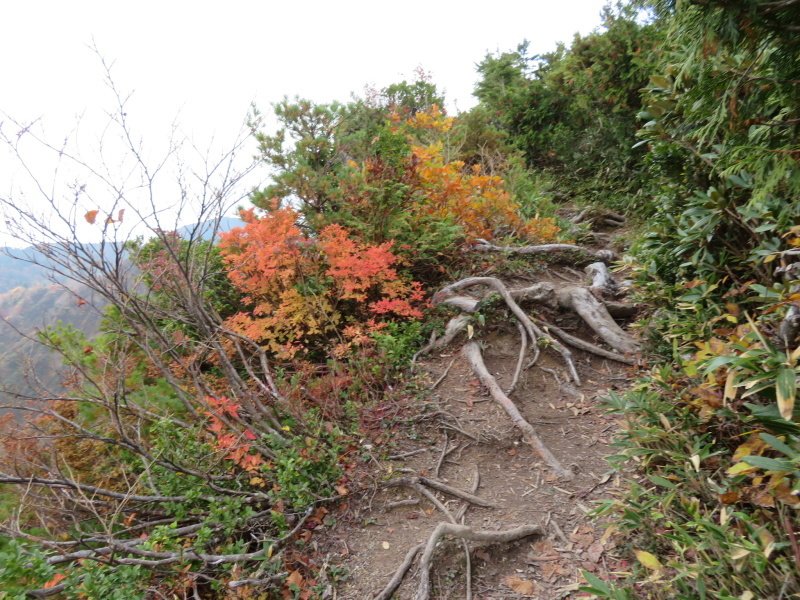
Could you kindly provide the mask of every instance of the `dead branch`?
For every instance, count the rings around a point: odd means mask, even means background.
[[[388,457],[387,460],[403,460],[409,457],[426,452],[429,449],[425,448],[421,448],[416,450],[394,455]]]
[[[559,477],[570,480],[574,477],[573,473],[565,468],[561,464],[543,443],[536,433],[532,425],[523,417],[514,403],[501,389],[496,380],[489,372],[485,365],[479,345],[475,342],[470,342],[464,346],[462,351],[470,363],[484,386],[488,388],[490,393],[495,400],[506,412],[512,420],[522,432],[525,440]]]

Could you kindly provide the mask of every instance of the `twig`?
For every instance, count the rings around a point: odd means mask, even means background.
[[[444,441],[440,455],[440,456],[434,471],[434,477],[438,478],[440,473],[441,467],[447,454],[449,443],[449,436],[446,429],[443,431],[444,435]]]
[[[386,460],[402,460],[428,451],[428,448],[420,448],[412,451],[390,456]]]
[[[796,564],[797,564],[800,569],[800,546],[798,545],[798,541],[791,522],[788,516],[784,512],[783,517],[783,522],[791,543],[792,549]]]
[[[444,421],[441,421],[439,426],[453,430],[460,433],[466,437],[470,438],[474,441],[480,441],[476,437],[460,428]]]
[[[568,540],[563,532],[560,527],[555,520],[549,520],[549,524],[553,529],[556,534],[559,538],[564,544],[569,544]]]
[[[281,572],[262,579],[250,579],[230,581],[227,585],[230,588],[235,588],[247,585],[264,585],[288,576],[289,572]]]
[[[419,499],[408,499],[394,502],[387,504],[383,509],[387,511],[397,508],[408,506],[415,506],[419,504]]]
[[[450,370],[455,362],[456,358],[453,359],[448,366],[444,372],[431,387],[429,391],[433,391],[442,383],[449,373]]]
[[[473,477],[473,484],[471,489],[471,493],[474,494],[476,493],[480,484],[480,472],[476,464],[475,471]],[[456,515],[456,521],[464,525],[463,521],[470,504],[464,504],[458,511]]]
[[[401,486],[410,487],[414,490],[416,485],[423,485],[454,496],[478,506],[493,508],[498,508],[497,504],[488,501],[467,492],[457,489],[435,480],[424,477],[418,476],[416,477],[402,477],[389,480],[385,485],[389,487],[397,487]]]

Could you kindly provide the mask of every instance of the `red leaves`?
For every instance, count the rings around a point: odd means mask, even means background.
[[[254,306],[251,312],[238,314],[228,321],[230,327],[268,347],[271,352],[288,359],[311,345],[328,345],[330,340],[347,331],[360,332],[362,324],[375,315],[387,317],[420,317],[421,313],[415,304],[424,299],[420,284],[402,281],[394,267],[398,260],[391,250],[392,242],[376,245],[367,244],[352,238],[349,231],[340,225],[332,224],[322,229],[317,237],[306,236],[297,225],[298,215],[290,208],[278,208],[276,203],[271,211],[257,219],[252,210],[241,213],[246,225],[223,234],[220,246],[225,260],[231,266],[230,279]]]

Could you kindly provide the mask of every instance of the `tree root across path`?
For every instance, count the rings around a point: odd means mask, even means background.
[[[538,525],[526,525],[504,531],[488,531],[476,530],[469,526],[453,523],[441,522],[436,528],[426,543],[411,548],[393,577],[381,593],[375,596],[374,600],[389,600],[400,585],[403,579],[411,567],[417,555],[424,549],[420,563],[420,578],[414,600],[430,600],[430,575],[433,557],[437,543],[442,536],[449,535],[458,537],[465,541],[472,541],[488,543],[506,543],[534,535],[544,535],[544,529]]]
[[[564,344],[625,364],[635,364],[632,356],[639,349],[634,339],[615,322],[602,299],[605,295],[614,296],[620,289],[603,262],[593,262],[584,269],[591,282],[587,287],[572,284],[558,287],[551,283],[541,282],[521,289],[509,290],[502,281],[493,277],[470,277],[446,286],[434,295],[433,304],[442,304],[458,308],[464,313],[449,322],[443,337],[438,340],[434,337],[414,358],[450,343],[473,321],[469,314],[477,312],[486,296],[481,299],[462,294],[466,290],[480,286],[488,287],[501,299],[516,318],[521,340],[521,347],[513,379],[508,392],[504,392],[486,367],[479,345],[475,342],[467,343],[462,350],[473,370],[494,399],[505,411],[520,429],[526,442],[539,454],[557,476],[568,480],[574,477],[572,472],[564,468],[539,438],[531,424],[525,419],[509,396],[519,381],[527,349],[532,347],[533,355],[526,368],[533,367],[540,355],[539,342],[543,341],[561,355],[576,385],[580,387],[581,381],[571,353]],[[520,303],[531,302],[576,312],[612,350],[606,349],[567,333],[555,326],[542,323],[542,328],[521,308]],[[482,250],[499,250],[523,253],[579,252],[584,256],[608,259],[609,253],[591,251],[575,246],[559,244],[518,248],[503,248],[481,243]],[[625,310],[626,304],[615,303],[615,311]]]
[[[458,308],[462,314],[450,320],[442,337],[432,336],[428,344],[414,356],[414,362],[423,354],[446,347],[468,328],[472,337],[475,314],[492,294],[499,297],[515,318],[521,342],[513,378],[508,390],[504,391],[486,366],[478,341],[468,341],[461,350],[472,370],[497,404],[501,406],[521,432],[524,440],[561,480],[573,480],[576,474],[563,466],[547,447],[510,397],[524,369],[533,366],[540,356],[542,345],[559,353],[576,385],[581,386],[580,377],[568,345],[596,355],[626,364],[635,364],[636,341],[616,323],[607,307],[607,300],[615,316],[633,316],[638,307],[611,300],[621,291],[604,264],[615,257],[611,251],[594,251],[566,244],[514,248],[494,246],[480,240],[476,250],[524,254],[540,254],[594,262],[584,269],[590,281],[584,287],[571,281],[565,285],[542,282],[518,289],[510,289],[496,277],[470,277],[448,285],[434,295],[433,303]],[[431,502],[448,521],[439,523],[427,541],[410,549],[389,583],[374,600],[390,600],[419,556],[419,578],[414,600],[429,600],[433,557],[441,538],[448,535],[459,538],[466,554],[466,598],[472,600],[470,551],[466,541],[503,543],[546,533],[540,525],[526,525],[504,531],[477,530],[464,524],[464,514],[470,506],[497,507],[475,495],[480,477],[476,471],[472,492],[465,492],[426,477],[399,477],[386,482],[386,487],[406,487]],[[610,349],[576,337],[547,322],[534,320],[520,305],[532,303],[576,313]],[[434,490],[465,501],[455,517]],[[446,434],[435,471],[438,474],[448,452],[449,438]],[[490,288],[489,294],[475,297],[465,292],[479,287]],[[448,374],[452,362],[431,389],[435,389]],[[569,387],[569,382],[560,382],[554,371],[547,369],[560,385]],[[531,356],[526,366],[526,356],[529,352]]]
[[[486,367],[479,347],[476,342],[469,342],[464,347],[462,351],[483,385],[487,388],[494,399],[505,411],[516,425],[522,432],[525,440],[544,461],[548,464],[555,474],[564,479],[569,480],[573,478],[574,474],[565,468],[561,464],[543,443],[536,433],[532,425],[523,417],[514,403],[500,388],[495,378],[491,375]]]

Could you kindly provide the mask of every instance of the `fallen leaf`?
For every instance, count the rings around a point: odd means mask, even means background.
[[[302,586],[304,579],[299,570],[295,570],[287,577],[286,583],[290,585],[295,585],[299,587],[303,587]]]
[[[60,573],[56,573],[54,577],[49,581],[43,585],[43,589],[50,589],[56,586],[61,581],[66,578],[66,575]]]
[[[383,549],[387,549],[387,551],[390,547],[390,543],[385,541],[381,543]]]
[[[502,580],[503,584],[510,588],[515,592],[519,594],[529,596],[533,594],[535,589],[535,584],[531,581],[524,580],[516,575],[508,576]]]
[[[346,495],[349,493],[349,489],[342,485],[340,485],[336,487],[337,492],[341,495]]]
[[[589,560],[594,563],[598,562],[604,550],[604,546],[602,542],[595,542],[586,549],[586,555]]]
[[[569,575],[569,571],[557,563],[545,563],[540,566],[542,571],[543,577],[548,583],[552,583],[554,581],[560,576],[565,575]]]
[[[644,566],[648,569],[655,571],[660,571],[662,568],[662,566],[658,559],[652,554],[648,552],[639,550],[635,550],[633,551],[636,556],[638,561]]]
[[[485,550],[479,549],[474,552],[474,556],[484,561],[485,562],[489,562],[490,560],[490,556]]]

